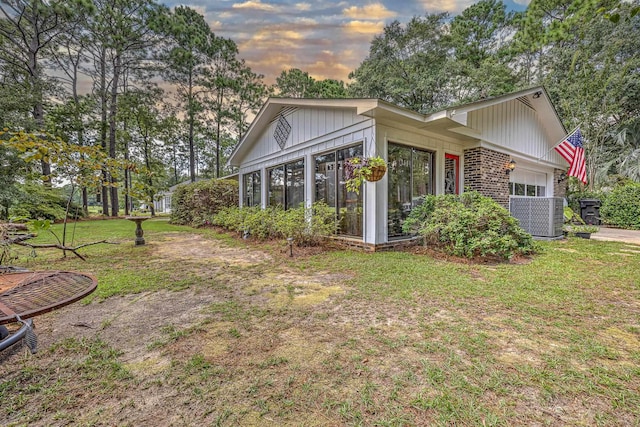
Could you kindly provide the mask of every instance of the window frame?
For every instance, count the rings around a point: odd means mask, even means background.
[[[266,206],[280,206],[284,209],[294,208],[299,206],[292,206],[288,194],[288,182],[287,167],[301,162],[302,178],[302,187],[303,195],[301,203],[304,203],[306,198],[306,166],[305,157],[300,157],[295,160],[275,165],[266,169],[267,181],[267,195]],[[272,204],[272,172],[277,169],[282,169],[282,200]]]

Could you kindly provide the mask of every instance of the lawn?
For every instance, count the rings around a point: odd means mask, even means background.
[[[624,244],[577,239],[541,243],[543,252],[530,259],[508,264],[477,264],[407,252],[364,253],[341,250],[311,251],[295,248],[291,259],[283,243],[256,244],[213,231],[169,225],[164,219],[144,222],[146,246],[134,247],[133,223],[123,220],[78,222],[75,232],[76,243],[105,239],[115,243],[84,247],[87,263],[58,252],[21,250],[16,264],[35,269],[71,269],[91,272],[99,278],[99,290],[84,301],[36,319],[41,347],[35,356],[20,349],[0,358],[0,425],[373,425],[388,426],[411,425],[638,425],[640,416],[640,254],[622,251]],[[51,241],[46,234],[33,242]]]

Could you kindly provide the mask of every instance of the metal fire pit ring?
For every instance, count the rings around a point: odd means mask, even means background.
[[[19,318],[26,319],[52,311],[77,301],[92,293],[97,288],[97,281],[94,276],[84,273],[64,271],[38,271],[34,272],[25,272],[0,274],[0,325],[10,323],[17,322]]]
[[[7,349],[23,339],[32,353],[36,353],[37,338],[33,330],[33,322],[30,318],[65,306],[81,299],[95,290],[97,286],[97,281],[95,277],[89,274],[64,271],[40,271],[36,272],[20,271],[0,274],[0,351]],[[23,325],[16,331],[11,333],[3,324],[19,322]]]

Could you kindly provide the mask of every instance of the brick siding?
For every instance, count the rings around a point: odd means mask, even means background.
[[[506,173],[506,167],[511,159],[509,155],[484,148],[480,147],[464,150],[464,185],[465,189],[475,190],[485,196],[492,198],[501,205],[508,209],[509,201],[509,177]]]
[[[566,171],[562,169],[554,169],[554,174],[553,178],[554,186],[554,197],[566,197],[568,179],[566,175]],[[562,173],[564,175],[564,179],[558,182],[561,178]]]

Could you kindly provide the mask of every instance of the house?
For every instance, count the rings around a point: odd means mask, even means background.
[[[341,235],[366,248],[375,249],[408,238],[402,232],[402,224],[412,207],[426,194],[458,193],[467,187],[491,197],[505,207],[509,206],[510,196],[541,197],[564,196],[566,182],[562,180],[568,164],[552,149],[567,133],[543,87],[537,87],[463,105],[426,115],[414,112],[377,99],[308,99],[270,98],[261,109],[245,135],[230,156],[229,164],[238,168],[241,206],[280,206],[289,208],[322,200],[335,209],[339,220]],[[366,182],[359,194],[346,191],[343,175],[343,161],[355,156],[380,156],[387,160],[388,170],[383,179],[375,183]]]

